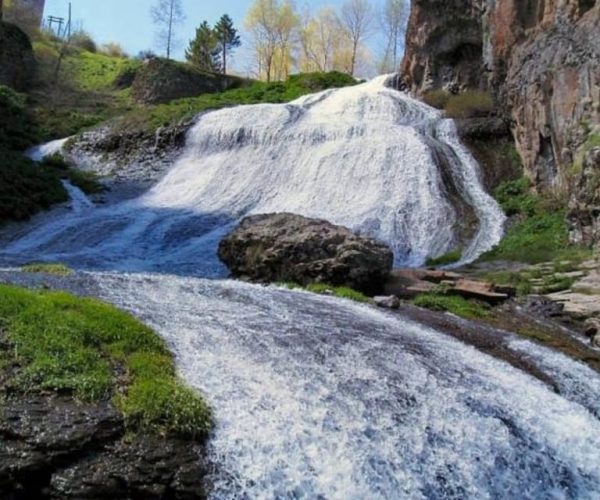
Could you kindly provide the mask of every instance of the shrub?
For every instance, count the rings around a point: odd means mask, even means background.
[[[9,87],[0,84],[0,150],[5,149],[19,150],[24,149],[36,141],[36,135],[35,128],[27,108],[27,96],[16,92]]]
[[[528,179],[523,177],[519,179],[505,182],[499,185],[495,192],[495,197],[504,211],[508,216],[520,214],[531,216],[536,212],[540,201],[539,197],[530,193],[531,183]]]
[[[123,58],[127,58],[127,54],[121,45],[115,42],[108,42],[110,43],[103,44],[101,48],[101,53],[102,53],[111,57]]]
[[[81,30],[72,34],[70,40],[70,44],[75,47],[85,50],[92,53],[97,53],[97,46],[90,34],[85,31]]]
[[[98,176],[95,172],[79,170],[67,162],[59,152],[42,160],[41,165],[46,168],[55,172],[58,177],[69,180],[69,182],[80,189],[87,194],[96,194],[105,191],[106,187],[98,180]]]
[[[68,195],[59,178],[51,169],[42,168],[18,153],[3,152],[0,156],[0,223],[10,220],[24,220],[39,211],[48,208],[53,204],[68,201]]]
[[[425,103],[435,108],[440,109],[444,109],[452,95],[452,94],[447,91],[443,90],[430,90],[423,94],[422,98]]]
[[[453,118],[469,118],[473,117],[486,116],[494,111],[495,107],[491,95],[487,92],[476,90],[469,90],[457,95],[452,95],[448,100],[446,104],[445,109],[448,117]]]

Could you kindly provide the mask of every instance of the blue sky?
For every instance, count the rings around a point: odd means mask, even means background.
[[[140,50],[151,49],[156,50],[154,35],[155,29],[151,22],[150,9],[155,0],[71,0],[73,8],[73,19],[76,26],[80,25],[87,31],[91,33],[96,41],[102,43],[113,41],[119,42],[129,54],[136,55]],[[243,28],[243,21],[252,0],[220,0],[214,1],[182,0],[187,17],[186,22],[179,29],[178,36],[182,41],[181,47],[175,53],[176,58],[183,58],[183,52],[196,27],[205,19],[212,24],[224,13],[228,13],[239,28]],[[69,0],[46,0],[46,16],[51,15],[67,17]],[[299,0],[295,3],[300,10],[307,4],[313,12],[326,5],[339,6],[344,0]],[[236,70],[243,72],[249,67],[245,60],[244,51],[240,50],[235,61]],[[370,42],[372,50],[378,50],[382,42],[376,35]],[[383,0],[373,0],[373,5],[378,7]]]

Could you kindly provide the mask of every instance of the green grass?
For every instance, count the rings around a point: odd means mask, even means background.
[[[476,90],[469,90],[459,94],[450,96],[446,103],[444,108],[448,117],[453,118],[469,118],[483,116],[487,116],[495,110],[495,105],[492,96],[487,92]]]
[[[444,109],[450,99],[452,95],[450,92],[443,90],[430,90],[423,94],[422,98],[425,103],[435,108],[440,109]]]
[[[475,319],[488,317],[489,313],[487,306],[472,300],[468,300],[462,297],[430,293],[419,295],[413,299],[413,304],[419,307],[437,311],[449,312],[461,317],[468,319]]]
[[[62,276],[66,276],[72,274],[73,272],[70,268],[65,265],[61,263],[32,263],[24,266],[20,269],[24,272],[48,274]]]
[[[302,289],[314,293],[324,295],[329,295],[350,300],[361,303],[366,303],[370,302],[370,298],[362,293],[351,288],[342,286],[333,286],[322,283],[312,283],[304,287],[296,283],[290,282],[278,283],[278,285],[290,289]]]
[[[442,255],[438,257],[432,258],[428,258],[426,261],[426,266],[431,267],[447,265],[452,264],[457,262],[461,259],[462,255],[462,249],[456,249]]]
[[[334,87],[341,87],[353,85],[357,83],[353,78],[338,72],[317,73],[293,75],[285,82],[255,82],[250,85],[214,94],[204,94],[197,97],[181,99],[164,104],[136,108],[123,117],[118,126],[121,130],[142,130],[148,132],[152,132],[158,128],[191,118],[200,112],[238,105],[243,105],[265,103],[282,103],[291,101],[303,95]]]
[[[209,430],[211,418],[210,411],[199,395],[187,388],[177,379],[172,358],[161,338],[130,315],[94,299],[80,298],[61,292],[30,291],[10,286],[0,286],[0,327],[12,349],[7,354],[20,366],[11,383],[23,391],[51,391],[71,394],[82,401],[96,401],[112,399],[117,408],[121,410],[131,430],[145,429],[191,437],[203,435]]]

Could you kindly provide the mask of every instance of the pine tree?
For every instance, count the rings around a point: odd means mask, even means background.
[[[217,72],[220,68],[220,51],[219,42],[214,31],[206,21],[203,21],[201,25],[196,30],[196,34],[195,39],[191,40],[188,48],[185,53],[186,60],[191,64],[204,71]]]
[[[227,70],[227,56],[233,52],[233,50],[241,45],[241,41],[237,29],[234,28],[233,21],[227,14],[224,14],[217,23],[214,30],[217,38],[221,55],[222,65],[221,69],[223,74],[226,74]]]

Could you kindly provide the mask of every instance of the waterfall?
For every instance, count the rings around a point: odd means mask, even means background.
[[[243,215],[284,211],[322,218],[384,241],[392,247],[397,265],[421,266],[425,259],[459,247],[463,248],[463,262],[471,261],[500,241],[504,217],[498,205],[482,188],[476,162],[460,143],[454,124],[434,109],[386,86],[387,77],[380,77],[370,82],[306,96],[288,104],[266,104],[234,107],[203,114],[189,132],[183,152],[166,176],[145,194],[136,199],[66,219],[36,231],[7,247],[7,253],[46,253],[54,258],[114,269],[169,270],[205,276],[221,276],[225,271],[216,258],[217,242]]]

